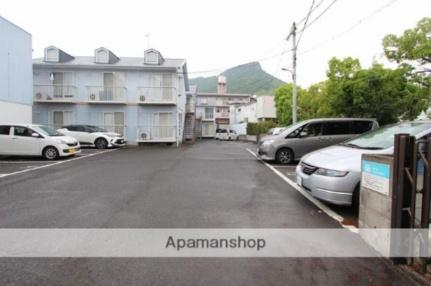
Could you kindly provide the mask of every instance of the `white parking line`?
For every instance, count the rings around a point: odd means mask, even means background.
[[[281,172],[266,162],[257,157],[257,156],[253,151],[248,148],[245,149],[250,153],[257,159],[260,161],[277,175],[311,202],[321,210],[330,217],[340,223],[342,227],[348,229],[353,232],[357,233],[358,231],[356,227],[349,225],[345,225],[341,222],[343,222],[343,217],[342,217],[318,200],[312,196],[306,191],[293,181],[286,176]]]
[[[110,149],[108,150],[81,156],[66,160],[62,161],[57,161],[57,162],[41,166],[39,166],[32,168],[5,174],[1,174],[0,177],[1,178],[3,178],[19,174],[26,173],[32,171],[50,167],[53,166],[62,164],[73,161],[79,160],[84,158],[91,157],[97,155],[115,151],[120,149]]]

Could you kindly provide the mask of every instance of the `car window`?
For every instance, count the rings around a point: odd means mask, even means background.
[[[61,128],[64,128],[70,131],[76,131],[76,126],[65,126]]]
[[[371,130],[373,125],[373,122],[371,121],[354,121],[352,124],[353,126],[352,130],[354,134],[361,134]]]
[[[325,122],[323,126],[323,130],[322,134],[325,136],[332,135],[337,135],[352,134],[350,126],[351,121],[332,121],[330,122]]]
[[[90,132],[83,126],[75,126],[75,131],[80,132]]]
[[[15,126],[14,129],[14,135],[16,136],[31,137],[31,136],[33,132],[31,129],[24,127],[19,126]]]
[[[322,134],[322,123],[309,123],[311,124],[307,124],[302,130],[301,133],[301,137],[310,137],[321,136]]]
[[[0,126],[0,135],[9,135],[10,133],[10,126]]]

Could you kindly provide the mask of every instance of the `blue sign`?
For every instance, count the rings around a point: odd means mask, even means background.
[[[390,178],[390,165],[386,164],[363,160],[362,163],[362,171],[370,174],[375,176],[382,177],[388,179]]]

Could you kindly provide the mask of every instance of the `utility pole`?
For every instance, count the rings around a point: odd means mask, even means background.
[[[296,57],[297,52],[296,33],[296,24],[297,23],[293,22],[291,31],[293,47],[292,50],[293,57],[292,72],[292,124],[295,124],[297,121],[297,95],[296,76],[296,67],[297,55]]]

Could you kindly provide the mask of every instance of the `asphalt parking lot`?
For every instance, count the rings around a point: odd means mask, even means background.
[[[341,228],[340,224],[250,153],[255,145],[248,143],[205,140],[176,149],[164,146],[151,146],[140,148],[128,148],[105,152],[93,150],[84,151],[80,157],[64,159],[43,168],[18,169],[27,166],[39,166],[38,163],[15,163],[11,162],[33,162],[20,158],[2,158],[2,173],[9,174],[0,178],[0,228]],[[0,258],[0,285],[250,285],[348,285],[352,284],[381,285],[411,285],[412,280],[387,261],[379,258],[114,258]],[[276,167],[291,176],[291,167]]]

